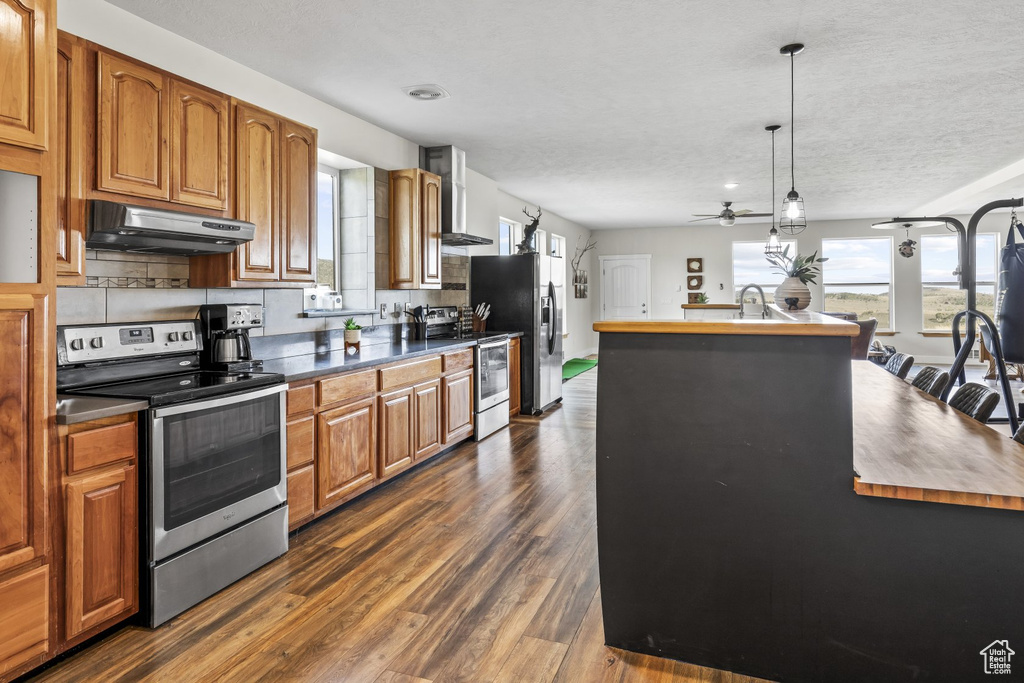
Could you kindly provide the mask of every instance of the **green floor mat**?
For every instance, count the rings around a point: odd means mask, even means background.
[[[562,370],[563,381],[570,379],[594,367],[598,364],[598,360],[572,359],[564,363]]]

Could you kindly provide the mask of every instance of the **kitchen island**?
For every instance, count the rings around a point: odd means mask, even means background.
[[[606,644],[781,681],[965,681],[983,677],[981,650],[997,639],[1023,643],[1024,518],[1013,507],[1024,469],[1012,456],[1024,449],[990,428],[974,424],[870,363],[850,361],[850,340],[857,326],[811,313],[789,315],[772,308],[772,320],[597,322],[600,341],[597,454],[598,542]],[[936,469],[928,467],[929,453],[936,453]]]

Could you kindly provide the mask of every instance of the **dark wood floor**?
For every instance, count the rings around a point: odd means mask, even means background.
[[[341,681],[395,683],[434,681],[566,681],[704,681],[747,683],[755,679],[604,647],[596,552],[594,480],[596,369],[563,384],[564,404],[541,418],[518,418],[511,427],[478,444],[466,444],[438,463],[403,478],[297,533],[286,555],[158,629],[126,628],[38,676],[37,681]]]

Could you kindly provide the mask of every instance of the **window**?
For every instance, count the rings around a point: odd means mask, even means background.
[[[756,242],[732,242],[734,299],[738,303],[740,290],[746,285],[752,283],[761,286],[765,291],[766,300],[770,300],[772,291],[783,281],[784,276],[774,271],[772,265],[767,261],[764,253],[765,245],[764,241]],[[781,241],[783,248],[789,246],[789,255],[795,255],[797,251],[797,242],[792,240],[785,240]],[[749,301],[759,303],[756,291],[748,293]]]
[[[499,218],[499,255],[512,255],[517,253],[517,247],[522,239],[522,224],[503,218]]]
[[[884,237],[835,239],[823,239],[821,257],[830,259],[822,264],[822,279],[825,311],[856,313],[859,319],[877,318],[879,330],[892,330],[892,308],[894,299],[892,289],[892,238]]]
[[[336,237],[339,233],[339,170],[320,165],[317,177],[317,284],[328,286],[332,290],[338,289],[337,269],[335,268],[336,258]]]
[[[538,254],[545,254],[549,253],[547,250],[547,236],[546,231],[539,229],[535,231],[534,246]]]
[[[564,256],[565,248],[565,237],[555,234],[550,235],[550,254],[552,257],[561,258]]]
[[[920,252],[921,258],[923,330],[952,330],[952,318],[966,307],[966,292],[958,288],[957,277],[953,273],[959,264],[958,247],[958,235],[954,234],[922,235]],[[991,316],[995,315],[995,282],[997,270],[998,235],[990,233],[976,235],[977,309]],[[962,321],[960,329],[965,329],[966,321]]]

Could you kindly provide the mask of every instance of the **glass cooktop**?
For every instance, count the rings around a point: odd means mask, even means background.
[[[238,392],[284,382],[284,375],[271,373],[228,372],[200,371],[96,386],[84,387],[64,392],[73,394],[117,398],[131,398],[147,400],[154,406],[187,401]]]

